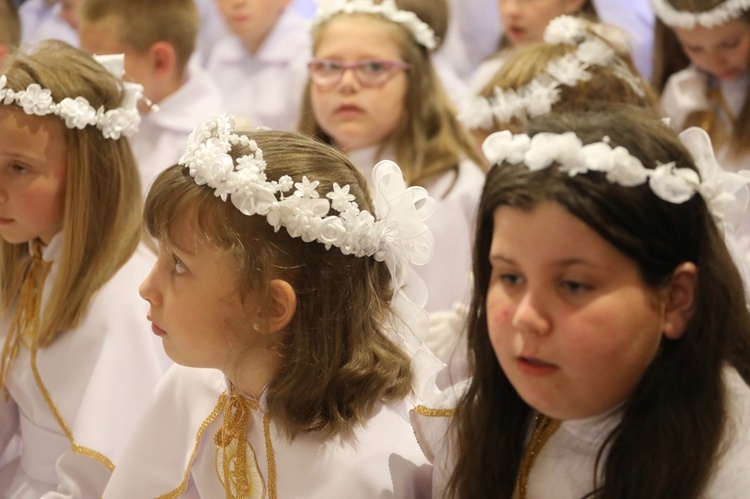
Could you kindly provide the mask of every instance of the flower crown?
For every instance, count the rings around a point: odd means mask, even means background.
[[[376,193],[376,205],[382,195],[390,202],[385,205],[385,217],[377,220],[373,214],[359,209],[353,195],[349,193],[350,186],[333,185],[333,191],[321,196],[317,189],[319,183],[303,176],[300,182],[294,182],[290,176],[284,175],[277,181],[267,181],[263,153],[254,140],[236,133],[233,118],[228,115],[218,115],[200,124],[190,135],[187,148],[179,163],[187,168],[198,185],[209,185],[224,202],[229,197],[234,206],[244,214],[265,216],[267,221],[277,231],[284,226],[290,236],[308,242],[316,241],[325,245],[327,250],[333,245],[345,253],[359,257],[370,256],[381,262],[393,253],[408,254],[410,263],[423,264],[431,257],[433,239],[423,220],[434,212],[435,201],[420,187],[405,187],[400,169],[394,162],[384,161],[377,165],[379,185],[386,185],[389,191]],[[252,152],[234,161],[229,153],[233,146],[243,146]],[[392,202],[400,201],[400,210],[393,209]],[[327,215],[332,207],[340,215]],[[414,204],[423,202],[422,208],[416,209]]]
[[[559,170],[571,176],[593,172],[603,172],[609,182],[626,187],[640,186],[647,183],[655,195],[665,201],[676,204],[686,202],[696,194],[701,194],[719,227],[725,224],[733,228],[741,221],[750,200],[750,170],[737,173],[725,171],[716,162],[709,136],[702,128],[692,127],[681,133],[679,137],[694,159],[698,172],[688,168],[677,168],[674,162],[658,164],[653,169],[647,168],[623,146],[611,147],[609,138],[605,136],[602,141],[584,145],[574,132],[557,133],[539,133],[531,137],[524,134],[515,135],[507,130],[491,134],[484,142],[482,148],[485,155],[492,163],[524,164],[529,170],[538,171],[557,163]]]
[[[506,123],[515,118],[532,118],[551,112],[552,106],[560,100],[560,86],[575,87],[578,83],[590,80],[592,75],[586,70],[593,66],[611,66],[618,77],[627,82],[639,96],[646,96],[641,81],[630,70],[609,44],[590,33],[585,22],[579,18],[565,15],[551,20],[544,32],[544,42],[553,45],[568,45],[577,47],[575,53],[568,53],[558,59],[550,61],[543,72],[518,90],[495,87],[493,97],[488,99],[478,96],[468,100],[461,108],[457,118],[467,129],[489,129],[493,127],[493,118],[502,123]],[[614,46],[619,43],[610,34],[599,34]]]
[[[105,111],[103,105],[96,109],[83,97],[65,98],[60,103],[55,103],[49,89],[43,89],[38,83],[32,83],[24,90],[16,91],[6,87],[7,78],[4,73],[0,78],[0,102],[4,105],[15,105],[21,107],[26,114],[38,116],[56,115],[63,119],[67,127],[73,129],[82,129],[89,125],[97,127],[105,138],[116,140],[123,136],[129,137],[137,132],[141,118],[137,108],[137,102],[142,98],[143,88],[139,83],[122,82],[123,91],[122,106]],[[94,58],[119,80],[124,72],[124,55],[94,56]]]
[[[750,0],[727,0],[710,10],[697,13],[676,10],[667,0],[651,0],[654,11],[657,17],[665,24],[674,28],[693,29],[698,25],[708,28],[723,24],[734,19],[741,17],[750,7]]]
[[[437,46],[437,38],[432,28],[426,23],[419,19],[417,15],[413,12],[399,9],[394,0],[384,0],[380,3],[376,3],[372,0],[329,0],[322,2],[311,21],[311,28],[314,29],[339,14],[363,13],[368,14],[378,14],[395,23],[400,24],[410,31],[416,42],[429,50],[434,50]]]

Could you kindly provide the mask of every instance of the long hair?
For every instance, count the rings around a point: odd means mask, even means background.
[[[270,280],[282,279],[290,283],[297,295],[297,306],[293,319],[283,332],[282,368],[266,389],[268,409],[274,420],[291,435],[312,430],[334,435],[365,421],[376,401],[401,400],[410,392],[412,376],[409,359],[388,336],[385,325],[390,317],[389,304],[392,294],[390,274],[386,265],[371,258],[345,255],[334,246],[328,251],[323,244],[290,237],[283,229],[276,233],[263,216],[245,216],[229,202],[222,202],[209,187],[197,185],[185,168],[175,165],[158,176],[147,196],[144,219],[148,232],[159,240],[168,243],[171,229],[183,213],[196,210],[199,236],[232,254],[240,264],[238,287],[244,295],[267,299]],[[341,152],[297,133],[261,131],[248,134],[262,150],[269,180],[277,180],[285,174],[297,182],[304,176],[319,182],[319,192],[333,192],[333,183],[349,185],[359,207],[372,212],[372,203],[363,177]],[[250,152],[242,147],[236,147],[230,154],[236,159]]]
[[[692,126],[700,126],[707,121],[713,124],[707,130],[716,147],[726,142],[730,155],[737,157],[750,153],[748,145],[750,141],[750,84],[746,89],[742,105],[733,123],[731,130],[724,130],[722,125],[718,120],[712,119],[707,114],[712,115],[714,111],[699,111],[688,116],[684,128]],[[675,73],[689,66],[690,60],[672,29],[657,18],[655,27],[654,54],[652,84],[658,92],[662,93],[670,77]],[[666,0],[675,10],[693,13],[698,13],[710,10],[724,3],[727,0]],[[750,11],[746,11],[740,19],[747,23],[750,31]]]
[[[83,317],[94,293],[113,276],[135,251],[142,234],[140,180],[127,138],[106,139],[96,127],[88,126],[83,129],[64,128],[64,137],[67,148],[67,167],[62,236],[62,251],[59,262],[59,270],[42,314],[38,340],[41,347],[48,345],[60,331],[75,327]],[[34,83],[50,90],[55,103],[67,98],[84,97],[95,108],[113,109],[120,106],[123,94],[121,83],[89,55],[63,42],[47,41],[37,45],[31,54],[19,52],[6,59],[0,71],[7,76],[7,87],[19,91]],[[11,244],[3,240],[0,244],[0,301],[4,313],[8,312],[16,297],[21,280],[22,261],[28,257],[28,244]],[[5,106],[3,111],[24,112],[14,106]],[[52,116],[38,119],[57,119]]]
[[[500,367],[489,340],[485,300],[490,276],[489,250],[493,234],[494,212],[502,205],[529,211],[543,201],[556,202],[635,262],[646,285],[657,291],[668,282],[675,268],[684,262],[693,262],[699,269],[693,315],[681,340],[662,340],[661,349],[625,404],[622,421],[608,437],[608,455],[601,450],[596,463],[603,479],[587,497],[604,498],[663,497],[700,498],[717,458],[727,419],[722,370],[727,364],[737,369],[747,383],[750,379],[750,323],[741,278],[702,197],[698,195],[679,205],[660,200],[647,185],[627,187],[612,184],[600,173],[589,173],[572,177],[553,166],[541,171],[531,171],[524,166],[503,163],[490,170],[479,206],[474,257],[474,289],[468,331],[469,364],[474,377],[462,401],[453,428],[457,463],[449,484],[450,498],[512,497],[532,410],[519,396]],[[612,146],[624,146],[647,167],[675,160],[677,168],[695,168],[692,159],[673,132],[640,108],[618,108],[600,112],[547,115],[531,123],[528,133],[575,131],[585,145],[609,136]]]
[[[467,158],[481,166],[485,163],[468,133],[456,119],[456,112],[445,93],[433,67],[429,51],[417,43],[407,29],[378,15],[358,14],[339,14],[333,20],[345,15],[367,17],[382,23],[384,30],[388,30],[401,49],[403,61],[411,66],[406,73],[408,81],[402,118],[390,135],[380,146],[380,152],[393,145],[395,151],[395,160],[402,168],[405,180],[411,185],[424,185],[444,173],[451,172],[458,176],[458,165],[461,160]],[[334,141],[318,124],[313,111],[310,93],[311,83],[309,79],[304,93],[300,120],[298,124],[299,131],[334,146]],[[324,23],[313,32],[313,52],[317,52],[328,23]]]

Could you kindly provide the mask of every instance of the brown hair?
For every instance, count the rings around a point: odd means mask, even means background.
[[[19,17],[17,9],[13,0],[0,0],[0,45],[8,45],[16,48],[20,43],[21,35],[21,29]]]
[[[389,270],[386,265],[371,258],[345,255],[334,246],[328,251],[323,244],[290,237],[284,228],[276,233],[263,216],[245,216],[229,202],[222,202],[209,187],[197,185],[186,169],[176,165],[159,174],[148,194],[145,207],[145,224],[149,233],[169,245],[170,229],[187,209],[197,210],[199,234],[213,244],[230,252],[240,263],[238,288],[259,298],[268,297],[267,286],[272,279],[284,279],[294,288],[297,298],[296,314],[285,330],[282,367],[267,389],[268,411],[290,436],[307,431],[321,431],[330,435],[345,431],[366,420],[376,401],[402,400],[410,391],[412,376],[409,359],[387,335],[385,325],[390,317],[389,304],[392,292]],[[342,153],[302,135],[288,132],[259,131],[248,134],[263,151],[268,180],[276,180],[288,174],[297,182],[304,176],[319,182],[319,192],[330,192],[334,183],[349,185],[359,207],[372,212],[372,203],[363,177]],[[235,147],[230,154],[236,159],[250,152],[243,147]]]
[[[449,483],[450,497],[512,497],[532,410],[519,396],[500,367],[489,340],[485,300],[491,271],[488,257],[494,229],[494,212],[502,205],[529,211],[545,200],[558,203],[635,262],[645,283],[656,291],[668,283],[675,268],[685,262],[693,262],[699,269],[693,315],[681,340],[663,339],[659,352],[625,404],[623,417],[601,448],[611,445],[605,459],[601,449],[596,463],[603,479],[587,497],[606,498],[662,497],[699,498],[711,476],[725,430],[727,402],[721,373],[726,365],[733,366],[748,383],[750,379],[750,323],[742,280],[703,198],[698,195],[679,205],[658,199],[648,185],[625,187],[610,183],[601,172],[571,176],[553,167],[533,172],[525,166],[503,163],[490,169],[480,202],[474,252],[474,289],[468,329],[469,361],[474,378],[459,405],[459,412],[453,426],[458,461]],[[676,161],[676,167],[696,170],[691,157],[674,133],[643,109],[619,105],[600,112],[548,114],[530,123],[528,134],[575,132],[584,144],[601,141],[606,134],[614,146],[623,146],[647,167]],[[687,454],[690,459],[674,459]],[[592,469],[592,478],[600,475]]]
[[[395,160],[402,168],[405,180],[411,185],[423,185],[438,176],[451,170],[458,176],[458,163],[467,157],[482,167],[484,161],[468,133],[456,119],[456,112],[446,96],[433,67],[430,55],[426,48],[418,44],[407,29],[378,15],[358,14],[338,14],[334,19],[344,15],[365,17],[379,22],[392,33],[394,39],[401,48],[403,61],[411,66],[407,72],[408,84],[404,102],[404,112],[401,121],[381,146],[381,152],[391,144],[395,149]],[[322,130],[314,115],[310,95],[309,79],[303,98],[301,117],[298,126],[299,131],[329,144],[334,145],[332,138]],[[313,34],[313,53],[317,51],[329,21],[317,27]]]
[[[396,0],[396,4],[399,9],[415,13],[420,20],[430,26],[434,32],[438,40],[438,46],[433,50],[438,50],[442,44],[447,34],[450,15],[449,7],[447,0]]]
[[[621,50],[594,31],[596,24],[586,21],[588,35],[606,44],[616,52],[616,59],[605,65],[591,65],[585,70],[591,75],[590,79],[577,82],[575,86],[559,85],[559,100],[552,105],[550,112],[568,109],[580,110],[605,102],[616,102],[654,109],[659,109],[658,98],[647,83],[641,79],[628,52]],[[579,47],[567,44],[537,43],[518,49],[484,86],[478,96],[490,99],[494,96],[495,88],[518,90],[545,73],[549,62],[560,60],[568,54],[574,54]],[[528,120],[514,116],[509,123],[501,123],[493,116],[493,125],[487,132],[509,129],[516,131],[523,130]],[[620,76],[623,71],[629,72],[632,77],[629,81]],[[638,87],[634,88],[633,83]]]
[[[127,139],[107,140],[96,127],[86,126],[83,130],[63,127],[67,153],[67,169],[62,236],[63,240],[58,272],[41,318],[39,345],[43,347],[50,344],[59,332],[75,327],[83,317],[95,292],[113,276],[135,251],[141,237],[141,198],[138,172]],[[19,91],[34,83],[50,90],[55,103],[67,98],[84,97],[95,108],[113,109],[120,106],[123,94],[121,84],[88,54],[60,41],[46,41],[37,45],[31,54],[18,52],[5,60],[1,71],[7,78],[7,87]],[[15,299],[21,279],[21,261],[28,257],[28,244],[12,244],[2,241],[0,247],[0,300],[4,312],[8,312]],[[13,112],[24,112],[13,105],[2,108]],[[60,119],[56,117],[39,117],[39,119]]]
[[[145,53],[157,42],[162,41],[166,42],[174,48],[177,58],[178,75],[183,73],[195,49],[199,26],[199,16],[194,0],[84,0],[79,12],[80,24],[95,23],[115,19],[118,28],[112,34],[121,42],[133,48],[136,52]]]
[[[741,108],[733,123],[731,130],[727,130],[723,123],[715,118],[713,111],[698,111],[689,115],[682,127],[699,126],[705,127],[717,149],[727,143],[730,154],[736,157],[749,153],[750,135],[750,86],[747,87]],[[689,66],[690,60],[672,29],[657,18],[655,28],[653,72],[651,81],[655,88],[662,93],[670,77],[675,73]],[[698,13],[711,10],[725,2],[727,0],[666,0],[675,10],[693,13]],[[746,21],[750,30],[750,11],[746,11],[740,19]]]

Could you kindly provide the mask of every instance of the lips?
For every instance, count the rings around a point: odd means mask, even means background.
[[[6,225],[11,223],[15,220],[11,218],[6,218],[0,217],[0,225]]]
[[[344,104],[335,109],[335,114],[340,115],[355,115],[362,114],[363,112],[362,108],[353,104]]]
[[[151,322],[151,328],[153,333],[158,336],[162,336],[166,335],[166,331],[162,329],[154,322],[149,317],[146,318]]]
[[[517,356],[516,360],[519,370],[524,374],[531,376],[543,376],[552,374],[560,368],[553,364],[541,360],[537,358],[524,356]]]

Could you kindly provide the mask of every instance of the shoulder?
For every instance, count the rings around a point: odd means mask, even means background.
[[[704,496],[719,499],[726,499],[745,496],[750,489],[750,388],[735,370],[731,368],[726,368],[724,375],[728,407],[728,416],[724,442],[713,476]]]

